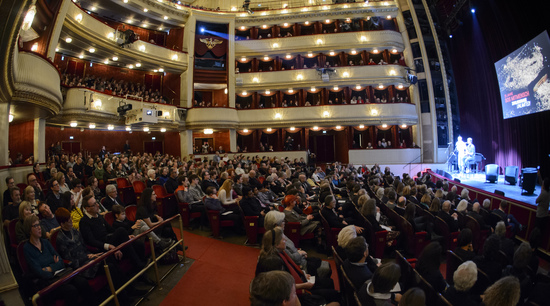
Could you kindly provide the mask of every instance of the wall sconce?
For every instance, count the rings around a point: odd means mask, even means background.
[[[390,75],[396,75],[396,71],[392,69],[391,71],[390,69]]]
[[[175,55],[172,55],[171,59],[175,61],[179,60],[178,59],[178,55],[177,54],[173,54]]]
[[[318,40],[317,38],[316,44],[318,45],[323,44],[323,40],[319,38]]]
[[[319,127],[318,126],[314,126],[313,129],[313,130],[318,131],[319,129]]]
[[[90,129],[95,129],[96,127],[97,126],[93,123],[90,123],[89,126]]]
[[[114,130],[114,125],[108,125],[108,130]]]
[[[161,130],[159,130],[163,133],[166,132],[166,128],[161,128]]]
[[[269,95],[271,93],[269,92],[271,91],[267,90],[266,89],[265,94]]]
[[[311,87],[311,91],[314,92],[316,92],[316,88],[315,87]]]
[[[339,87],[337,85],[333,87],[333,90],[339,90]]]
[[[273,43],[272,47],[274,48],[278,48],[279,46],[279,44],[277,43]]]
[[[244,90],[241,94],[245,96],[247,95],[247,92],[245,91]]]
[[[356,85],[356,90],[361,90],[361,86],[360,85]]]
[[[22,29],[25,31],[29,30],[31,27],[36,13],[36,9],[35,5],[32,5],[27,12],[27,14],[26,14],[22,25]]]
[[[71,121],[70,126],[74,128],[75,126],[76,128],[78,124],[77,123],[77,122],[72,122]]]
[[[245,133],[248,133],[250,131],[247,129],[243,129],[244,134]]]
[[[139,51],[144,52],[145,52],[146,48],[145,45],[141,45],[138,47]]]
[[[81,22],[83,17],[82,14],[78,13],[80,14],[78,14],[75,16],[75,20],[80,23]]]
[[[336,126],[337,131],[338,130],[342,129],[342,126],[338,126],[340,125]]]
[[[324,111],[323,113],[323,117],[327,118],[330,117],[330,113],[328,111]]]
[[[145,132],[149,132],[149,127],[144,127],[143,130]]]
[[[361,42],[366,42],[367,40],[366,36],[361,36],[360,39]]]
[[[402,124],[401,126],[403,129],[407,128],[407,125],[406,124]]]
[[[275,115],[275,119],[282,119],[282,115],[280,113],[276,113]]]
[[[343,72],[342,76],[347,78],[348,76],[349,78],[349,72],[345,71],[347,72]]]
[[[295,131],[295,127],[290,127],[290,131]]]
[[[267,128],[266,131],[268,132],[272,132],[272,128]]]
[[[288,93],[292,94],[294,92],[293,89],[289,89],[288,92]]]
[[[400,83],[398,86],[399,89],[402,89],[403,87],[402,83],[401,85]]]
[[[387,128],[387,124],[383,124],[382,127],[383,128]]]
[[[259,81],[258,77],[255,77],[251,80],[255,83],[259,83]]]
[[[297,80],[303,80],[303,75],[302,74],[298,74],[297,76]]]
[[[358,127],[361,129],[365,128],[366,127],[362,124]]]
[[[374,109],[371,110],[371,115],[375,116],[378,115],[378,110]]]
[[[94,102],[92,102],[93,109],[94,108],[98,110],[100,110],[102,107],[102,101],[100,99],[96,99],[95,101],[94,99]]]

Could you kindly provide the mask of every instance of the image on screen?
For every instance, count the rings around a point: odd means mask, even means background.
[[[521,47],[502,59],[495,63],[495,67],[499,84],[504,119],[550,110],[550,40],[547,31],[545,31]]]

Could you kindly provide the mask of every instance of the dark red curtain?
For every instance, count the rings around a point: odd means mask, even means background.
[[[487,159],[486,163],[495,163],[503,167],[514,165],[522,167],[532,167],[540,165],[543,176],[550,175],[550,143],[548,139],[548,126],[550,122],[550,111],[504,120],[494,63],[518,48],[545,30],[550,31],[550,25],[546,12],[539,7],[540,3],[524,2],[520,3],[512,0],[472,0],[472,6],[476,8],[476,14],[471,14],[468,9],[461,17],[463,25],[453,33],[453,38],[448,40],[458,95],[460,116],[460,133],[464,138],[472,137],[478,153],[482,153]]]

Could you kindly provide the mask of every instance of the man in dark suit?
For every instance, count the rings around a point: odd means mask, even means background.
[[[58,181],[54,179],[50,180],[50,192],[47,197],[46,202],[48,204],[52,211],[56,211],[58,207],[62,207],[62,205],[60,197],[61,196],[60,191],[60,187]]]
[[[372,278],[373,274],[369,268],[366,260],[368,256],[368,251],[367,244],[364,237],[361,236],[351,239],[345,248],[345,251],[347,258],[342,265],[345,272],[347,276],[356,288],[361,288],[364,283],[368,280]]]
[[[445,221],[449,227],[449,231],[452,232],[456,232],[459,230],[458,221],[458,217],[457,213],[450,214],[451,206],[451,205],[450,201],[445,201],[442,205],[442,210],[438,212],[437,216],[444,220]]]
[[[502,221],[504,221],[504,222],[506,226],[511,225],[512,227],[511,229],[514,234],[516,234],[520,231],[521,231],[523,227],[516,219],[512,214],[507,214],[506,211],[508,210],[509,204],[507,201],[501,201],[499,208],[492,211],[492,214],[495,214],[499,216]]]
[[[169,172],[169,176],[164,186],[167,192],[171,194],[175,192],[179,185],[177,179],[176,181],[177,175],[177,170],[172,168],[170,168]]]
[[[486,224],[483,218],[480,213],[480,208],[481,210],[480,204],[477,202],[475,202],[472,207],[472,211],[470,212],[468,212],[468,216],[470,216],[476,220],[479,224],[481,230],[489,230],[490,228],[490,226]]]
[[[112,184],[106,186],[106,195],[105,200],[103,204],[106,209],[110,211],[112,211],[112,206],[117,204],[120,205],[125,206],[124,204],[118,196],[117,188],[116,185]]]
[[[249,183],[252,188],[256,188],[261,189],[262,185],[259,180],[258,180],[256,176],[256,172],[254,170],[250,170],[248,174],[249,176]]]
[[[420,203],[420,202],[417,198],[417,191],[416,187],[412,187],[410,191],[410,195],[408,199],[407,199],[408,201],[417,205],[421,204]]]
[[[240,201],[240,205],[242,209],[245,216],[259,216],[258,225],[259,227],[263,227],[264,221],[265,216],[270,210],[269,206],[263,208],[259,200],[255,197],[254,190],[249,187],[243,187],[242,191],[244,196],[242,200]]]
[[[99,213],[99,207],[93,195],[88,195],[83,199],[82,206],[84,211],[84,215],[80,221],[79,228],[85,243],[102,251],[108,251],[125,242],[132,238],[134,235],[128,235],[125,228],[121,227],[115,230],[111,227]],[[124,254],[128,256],[136,266],[137,270],[145,266],[145,261],[137,254],[144,254],[144,244],[140,241],[135,241],[131,244],[123,249]],[[121,251],[115,252],[115,257],[120,260],[123,255]]]
[[[402,197],[399,197],[396,207],[395,206],[394,211],[398,213],[399,215],[404,216],[405,212],[406,202],[407,202],[405,197],[401,196]]]

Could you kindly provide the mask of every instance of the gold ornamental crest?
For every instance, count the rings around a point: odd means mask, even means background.
[[[209,48],[207,49],[212,49],[217,45],[222,43],[222,41],[217,39],[207,38],[203,38],[199,41],[203,43]]]

